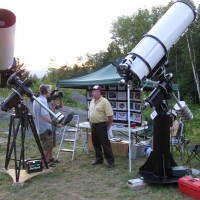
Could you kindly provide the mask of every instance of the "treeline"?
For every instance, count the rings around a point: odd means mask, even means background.
[[[130,16],[120,16],[112,23],[111,27],[110,32],[112,36],[112,42],[108,46],[106,51],[101,51],[95,54],[86,54],[86,60],[88,61],[82,62],[81,57],[77,58],[77,63],[73,66],[64,65],[58,68],[49,68],[46,76],[41,79],[45,82],[51,80],[54,84],[58,80],[66,79],[82,75],[93,71],[103,67],[120,57],[125,55],[132,50],[141,39],[143,35],[147,33],[151,28],[162,16],[168,9],[172,5],[172,1],[166,6],[152,7],[152,10],[144,9],[139,9],[137,13],[134,13]],[[177,43],[174,47],[170,49],[168,57],[169,63],[168,72],[174,73],[173,83],[179,84],[180,88],[181,98],[188,98],[197,104],[198,100],[197,87],[195,82],[190,56],[195,67],[196,74],[200,77],[200,15],[199,17],[200,9],[200,5],[196,8],[192,0],[188,2],[196,9],[197,17],[194,23],[190,26],[188,31]],[[28,76],[36,82],[41,81],[35,76]],[[188,43],[190,46],[191,52],[188,51]]]

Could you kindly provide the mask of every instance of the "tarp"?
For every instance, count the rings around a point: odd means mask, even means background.
[[[89,87],[87,86],[102,85],[117,85],[120,80],[122,79],[117,72],[116,67],[112,64],[110,64],[98,70],[93,72],[79,77],[67,79],[65,80],[58,80],[56,86],[60,88],[76,88],[83,89]],[[142,82],[141,86],[145,86],[144,89],[147,90],[151,90],[155,88],[156,84],[157,83],[146,78],[146,80]],[[177,84],[173,84],[173,89],[177,91],[179,90],[179,88]]]

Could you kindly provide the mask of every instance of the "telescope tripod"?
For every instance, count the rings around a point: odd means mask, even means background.
[[[32,132],[38,148],[41,155],[41,158],[44,162],[46,169],[48,169],[48,165],[46,161],[44,153],[40,142],[34,122],[33,117],[30,113],[28,108],[22,103],[16,108],[15,109],[15,114],[14,114],[10,117],[10,121],[8,138],[5,163],[5,168],[7,171],[10,160],[14,160],[15,166],[15,178],[16,182],[19,182],[20,176],[20,172],[22,167],[25,168],[25,157],[24,153],[25,149],[24,147],[27,129],[30,127]],[[21,147],[17,149],[17,143],[18,139],[17,137],[20,132],[21,142]],[[11,158],[11,157],[14,150],[14,158]],[[20,154],[17,156],[18,152]]]

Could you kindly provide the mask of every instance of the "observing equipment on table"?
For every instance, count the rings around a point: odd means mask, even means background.
[[[15,29],[16,17],[14,13],[6,9],[4,9],[0,8],[0,87],[4,88],[5,86],[6,88],[6,82],[9,77],[15,69],[15,65],[14,52],[14,43]]]
[[[154,121],[153,150],[144,165],[139,170],[139,176],[143,178],[146,181],[151,183],[166,184],[177,182],[180,176],[175,176],[173,172],[173,167],[177,166],[170,152],[170,125],[171,123],[167,100],[174,96],[177,103],[174,108],[183,121],[191,120],[193,116],[191,112],[185,103],[178,100],[173,92],[172,84],[171,83],[173,76],[171,73],[166,73],[168,64],[167,55],[169,50],[180,38],[187,30],[189,25],[195,20],[196,14],[192,7],[184,1],[176,1],[163,16],[142,39],[117,67],[117,70],[122,79],[119,84],[127,84],[136,87],[140,86],[142,80],[146,78],[158,80],[156,88],[151,93],[145,100],[144,109],[148,107],[155,107],[155,111],[151,115],[151,117]]]

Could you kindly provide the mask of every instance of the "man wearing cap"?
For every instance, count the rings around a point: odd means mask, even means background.
[[[103,153],[104,151],[105,160],[106,159],[108,163],[108,167],[110,168],[114,167],[114,159],[113,155],[110,141],[108,138],[108,131],[111,127],[113,118],[113,111],[109,101],[101,95],[102,90],[101,86],[96,85],[93,87],[92,94],[93,98],[90,104],[89,113],[89,119],[91,127],[92,137],[92,141],[95,151],[96,155],[96,159],[93,165],[96,165],[103,164],[104,159],[103,157]],[[101,151],[103,147],[103,152]]]

